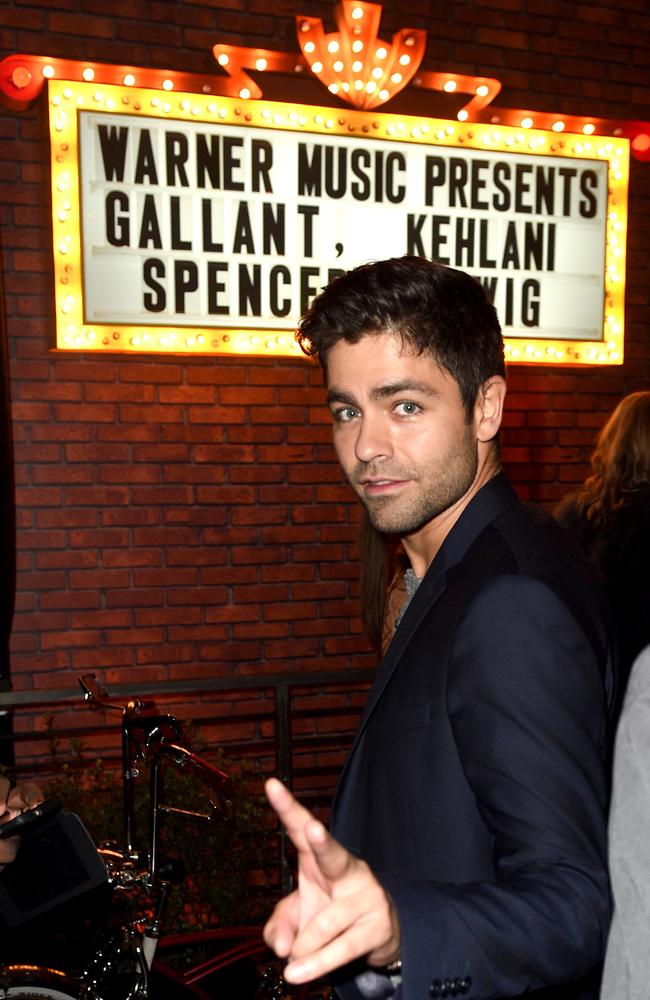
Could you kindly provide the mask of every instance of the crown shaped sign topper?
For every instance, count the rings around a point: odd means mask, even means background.
[[[417,71],[425,52],[426,32],[418,29],[403,29],[394,34],[392,42],[388,43],[378,38],[381,10],[381,5],[344,0],[336,6],[334,13],[339,31],[325,35],[321,19],[301,16],[296,17],[298,41],[304,58],[311,70],[331,92],[356,107],[369,110],[387,101],[406,86]]]

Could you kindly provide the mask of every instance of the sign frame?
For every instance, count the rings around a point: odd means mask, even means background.
[[[95,111],[178,122],[201,122],[329,136],[353,136],[360,142],[381,139],[397,143],[419,143],[434,148],[485,150],[607,162],[608,183],[602,336],[595,340],[504,337],[508,362],[562,365],[617,365],[623,362],[626,233],[630,144],[628,138],[580,135],[529,128],[462,122],[403,115],[234,98],[209,94],[167,92],[142,87],[49,79],[48,100],[50,130],[56,350],[221,355],[303,356],[293,337],[293,329],[243,329],[233,324],[173,327],[144,324],[90,323],[85,319],[79,136],[78,112]]]

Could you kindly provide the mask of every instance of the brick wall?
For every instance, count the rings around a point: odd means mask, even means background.
[[[0,224],[15,444],[18,564],[17,602],[11,650],[14,687],[71,687],[78,670],[99,670],[108,682],[311,671],[372,663],[358,620],[354,538],[357,512],[334,461],[319,376],[305,361],[57,355],[48,350],[52,324],[46,112],[44,98],[20,115],[0,108]],[[407,25],[429,29],[425,68],[496,75],[504,85],[498,104],[563,112],[646,118],[650,115],[650,20],[643,0],[584,3],[537,0],[534,15],[524,0],[455,0],[450,4],[390,0],[384,6],[383,35]],[[109,8],[98,0],[51,0],[47,3],[5,1],[0,7],[0,54],[22,52],[212,73],[212,43],[226,41],[296,51],[293,13],[316,14],[332,24],[330,3],[242,0],[134,4],[116,0]],[[523,495],[550,505],[583,478],[596,431],[622,394],[647,385],[650,372],[650,166],[633,160],[631,177],[626,360],[624,367],[589,370],[512,367],[503,452],[505,466]]]

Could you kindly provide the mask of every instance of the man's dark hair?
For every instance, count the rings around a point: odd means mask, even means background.
[[[366,334],[376,332],[394,332],[419,353],[428,353],[457,381],[466,413],[470,417],[480,389],[487,379],[494,375],[505,376],[505,366],[502,335],[496,312],[480,283],[467,274],[421,257],[407,256],[364,264],[339,276],[321,291],[301,321],[296,335],[303,352],[318,360],[326,374],[328,351],[340,340],[355,344]]]

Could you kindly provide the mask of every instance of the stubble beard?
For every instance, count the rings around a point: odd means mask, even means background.
[[[475,480],[478,467],[478,455],[476,447],[458,450],[453,456],[449,455],[425,476],[418,474],[391,474],[390,478],[401,479],[409,482],[406,495],[368,497],[358,481],[369,469],[356,470],[353,485],[361,501],[365,506],[372,525],[380,532],[404,537],[418,530],[451,507],[465,496]]]

